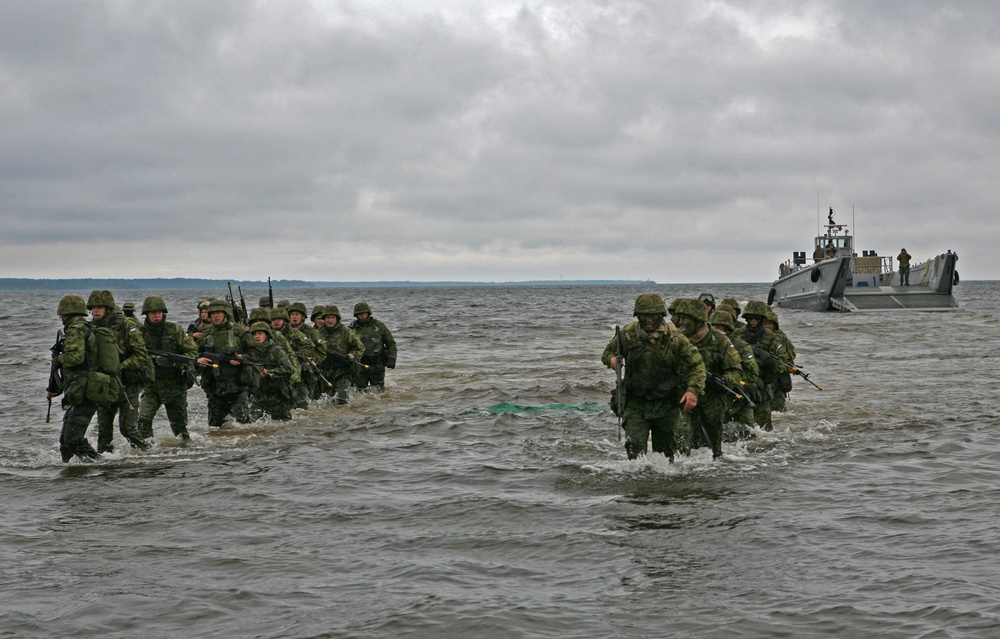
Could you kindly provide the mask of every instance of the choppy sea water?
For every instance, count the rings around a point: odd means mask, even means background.
[[[997,392],[1000,282],[963,282],[956,291],[963,310],[949,313],[822,314],[779,310],[782,326],[797,346],[798,362],[824,390],[797,380],[786,413],[775,416],[775,431],[725,446],[724,462],[712,462],[706,449],[671,465],[660,456],[627,462],[607,400],[615,376],[598,361],[615,324],[625,324],[637,293],[656,291],[668,299],[711,291],[716,297],[765,298],[765,285],[421,288],[275,290],[276,296],[312,304],[369,302],[399,342],[399,367],[389,372],[386,393],[355,397],[350,406],[315,406],[286,424],[261,423],[208,430],[203,392],[190,392],[192,445],[181,449],[160,414],[153,450],[133,453],[116,433],[116,453],[93,465],[61,464],[57,447],[61,410],[46,425],[44,391],[60,293],[2,293],[0,360],[0,637],[797,637],[1000,637],[1000,572],[996,562],[1000,448]],[[161,293],[171,309],[167,318],[187,326],[197,300],[223,291],[115,291],[118,302]]]

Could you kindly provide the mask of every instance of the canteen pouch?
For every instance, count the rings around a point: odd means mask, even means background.
[[[98,371],[88,371],[86,375],[84,393],[87,401],[100,406],[109,406],[117,402],[119,395],[119,390],[116,380],[112,377]]]

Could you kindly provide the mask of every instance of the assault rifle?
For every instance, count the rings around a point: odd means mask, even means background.
[[[751,407],[755,407],[757,405],[746,395],[738,392],[728,386],[723,378],[714,374],[708,373],[707,376],[708,380],[714,384],[718,388],[729,393],[737,399],[744,399]],[[746,382],[740,381],[740,385],[744,386]]]
[[[146,349],[151,356],[163,357],[175,362],[184,363],[193,363],[197,364],[197,358],[175,353],[154,349]],[[219,367],[219,363],[214,363],[209,366],[215,369]],[[204,356],[211,358],[214,354],[205,353]]]
[[[324,376],[316,362],[311,358],[305,356],[298,353],[295,354],[301,362],[306,363],[312,367],[314,371],[320,378],[328,387],[333,387],[333,384]]]
[[[249,327],[250,323],[250,315],[248,311],[246,303],[240,286],[238,284],[237,289],[239,293],[240,299],[240,304],[245,322]]]
[[[239,307],[237,306],[231,282],[227,282],[229,294],[227,298],[231,305],[233,320],[240,323],[244,323],[246,320],[246,316],[244,312],[243,320],[240,317]]]
[[[47,387],[47,395],[52,394],[57,395],[62,393],[63,389],[63,382],[60,368],[58,361],[59,354],[63,353],[64,347],[65,337],[61,329],[57,333],[55,344],[50,349],[52,355],[49,379]],[[46,423],[50,423],[51,416],[52,396],[47,396],[47,404]]]
[[[354,366],[359,371],[368,369],[370,365],[363,364],[356,360],[344,354],[331,350],[326,350],[327,357],[337,361],[343,366]]]
[[[797,375],[801,377],[819,390],[823,390],[822,387],[813,382],[805,372],[793,364],[791,365],[779,357],[763,349],[754,347],[754,353],[756,357],[765,356],[769,358],[785,369],[788,373]]]
[[[272,278],[268,277],[268,289],[269,305],[272,310],[275,308],[272,285],[271,284],[271,279]]]
[[[623,379],[622,368],[624,363],[620,326],[616,325],[615,328],[616,352],[616,385],[615,402],[616,408],[615,412],[618,419],[618,427],[617,431],[618,441],[621,441],[621,433],[623,429],[623,421],[625,398],[625,387],[623,383]]]

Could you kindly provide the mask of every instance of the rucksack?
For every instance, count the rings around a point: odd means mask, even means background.
[[[87,336],[87,365],[90,370],[95,370],[110,376],[117,376],[120,372],[120,353],[114,332],[108,327],[95,326],[88,324],[90,330]]]

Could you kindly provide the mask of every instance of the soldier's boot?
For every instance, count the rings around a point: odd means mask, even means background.
[[[176,425],[174,424],[170,424],[171,429],[174,436],[181,438],[184,443],[190,441],[190,437],[189,433],[185,424]]]
[[[633,460],[646,454],[645,446],[637,444],[626,440],[625,447],[628,459]]]

